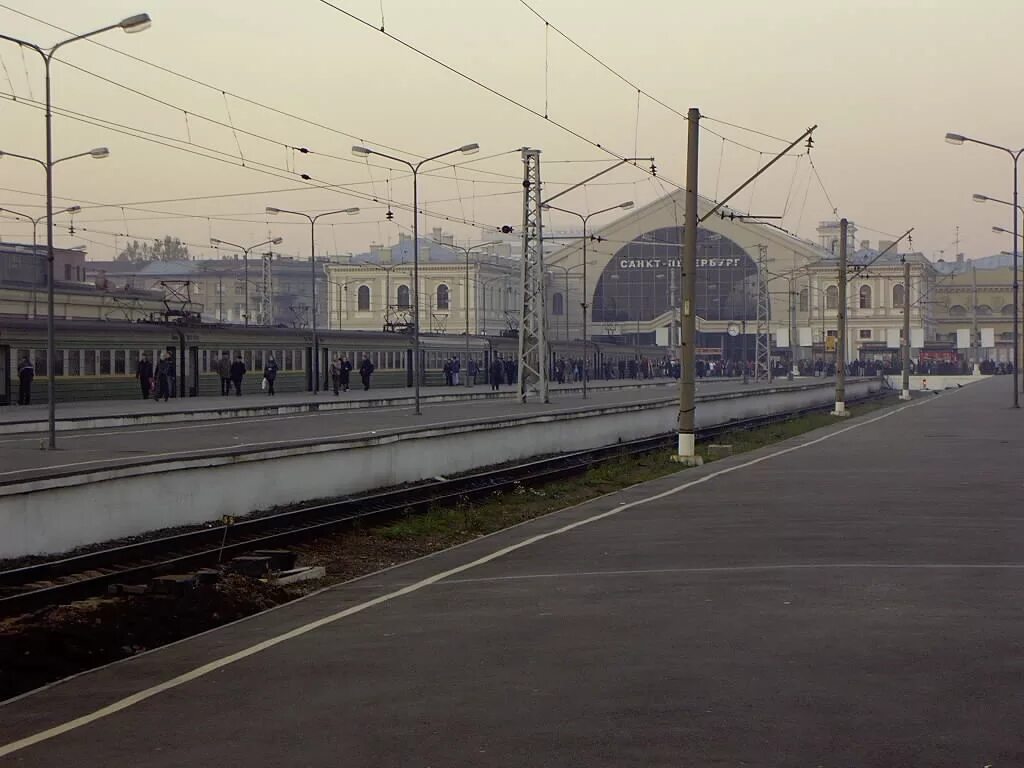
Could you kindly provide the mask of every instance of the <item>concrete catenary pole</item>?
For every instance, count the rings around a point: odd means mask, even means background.
[[[840,221],[838,301],[837,315],[837,350],[835,396],[835,406],[832,416],[847,416],[848,412],[845,408],[845,376],[847,336],[846,322],[847,306],[847,269],[848,221],[844,217]]]
[[[904,308],[902,350],[902,388],[900,399],[905,401],[911,399],[909,379],[910,375],[911,350],[910,321],[911,296],[910,287],[910,265],[904,256]]]
[[[697,279],[696,258],[698,234],[698,168],[700,112],[698,108],[690,108],[688,112],[688,133],[686,173],[685,217],[680,285],[682,293],[681,310],[682,319],[680,353],[680,400],[678,420],[678,448],[672,460],[689,465],[699,465],[703,461],[695,452],[695,398],[696,390],[695,371],[697,335],[696,328],[696,283]]]

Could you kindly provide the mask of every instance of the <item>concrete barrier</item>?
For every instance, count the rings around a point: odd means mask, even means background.
[[[77,547],[169,527],[202,523],[225,515],[241,516],[280,505],[348,495],[548,454],[598,447],[675,431],[677,399],[665,398],[643,403],[578,409],[552,414],[492,418],[451,427],[430,427],[326,443],[310,443],[272,451],[228,453],[206,458],[154,463],[58,478],[32,480],[0,487],[0,557],[61,552]],[[709,394],[698,397],[697,424],[701,429],[759,416],[780,414],[833,403],[832,385],[810,384],[761,390],[755,396],[742,393]],[[847,383],[848,402],[863,398],[882,388],[880,379],[862,379]]]

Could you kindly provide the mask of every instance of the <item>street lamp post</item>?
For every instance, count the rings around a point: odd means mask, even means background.
[[[634,201],[626,201],[617,205],[611,206],[585,215],[580,213],[548,204],[542,207],[549,210],[556,210],[580,218],[583,228],[582,237],[583,249],[582,256],[583,272],[582,276],[583,290],[581,305],[583,312],[582,338],[583,342],[584,354],[582,398],[587,399],[587,389],[589,352],[588,343],[587,320],[588,294],[586,273],[587,257],[587,225],[591,217],[618,209],[627,210],[634,206]],[[637,345],[639,332],[637,334]]]
[[[38,224],[47,219],[47,215],[33,218],[32,216],[7,208],[0,208],[0,213],[6,213],[29,221],[33,226],[33,254],[36,254],[38,246],[37,243],[37,230]],[[67,213],[75,214],[81,211],[81,206],[75,205],[55,212],[52,215],[55,216]]]
[[[314,216],[304,212],[295,211],[267,206],[266,212],[273,215],[282,214],[298,215],[305,218],[310,222],[311,248],[311,313],[313,337],[313,358],[311,371],[313,375],[313,394],[319,393],[319,377],[320,373],[319,358],[319,343],[317,325],[316,280],[317,274],[315,252],[315,225],[317,220],[324,217],[337,214],[343,214],[353,215],[359,212],[360,208],[354,207],[321,213]]]
[[[437,245],[461,251],[465,256],[465,290],[464,294],[465,334],[465,362],[468,372],[468,366],[470,358],[470,330],[469,307],[470,277],[470,254],[475,250],[500,244],[501,241],[490,241],[467,247],[434,241]],[[470,386],[470,380],[467,372],[465,379],[465,386]]]
[[[418,172],[424,164],[456,153],[473,154],[479,151],[479,144],[472,143],[425,158],[416,163],[358,145],[352,147],[353,154],[358,157],[366,157],[374,155],[402,163],[411,170],[413,181],[413,293],[412,299],[413,307],[413,337],[414,359],[413,365],[414,381],[414,415],[421,415],[420,394],[421,365],[420,354],[420,306],[419,273],[418,202]]]
[[[1019,389],[1020,377],[1019,372],[1020,358],[1019,299],[1019,272],[1018,268],[1019,248],[1018,213],[1021,209],[1018,192],[1019,184],[1019,161],[1024,152],[1024,148],[1016,150],[954,133],[946,133],[945,140],[950,144],[961,145],[966,142],[977,144],[1005,152],[1011,157],[1013,168],[1013,193],[1012,202],[999,200],[981,195],[975,195],[974,199],[979,202],[991,201],[1013,206],[1013,375],[1013,408],[1019,408]]]
[[[52,150],[52,107],[50,66],[55,53],[64,46],[118,28],[130,33],[143,31],[152,24],[148,14],[142,13],[124,19],[120,22],[60,41],[47,50],[36,44],[6,35],[0,34],[0,39],[9,41],[34,51],[40,55],[44,66],[45,88],[45,124],[46,158],[45,163],[29,157],[44,166],[46,178],[47,244],[48,274],[48,326],[47,330],[48,368],[48,441],[50,449],[56,449],[55,424],[55,382],[53,372],[53,360],[55,352],[54,305],[53,279],[54,275],[53,216],[53,168],[56,163],[83,155],[74,155],[54,162]],[[101,154],[99,149],[86,153],[97,159],[105,157],[110,153],[104,147]]]
[[[261,242],[257,244],[246,247],[241,245],[220,239],[210,237],[211,246],[224,245],[233,247],[239,249],[243,254],[244,307],[244,312],[243,317],[245,326],[249,326],[249,291],[248,268],[248,257],[250,252],[256,248],[271,244],[278,245],[283,242],[283,237],[278,237]]]

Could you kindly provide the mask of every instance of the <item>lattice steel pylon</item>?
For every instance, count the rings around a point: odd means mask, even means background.
[[[521,275],[522,308],[518,333],[518,398],[525,403],[531,390],[544,403],[549,403],[548,382],[548,360],[546,336],[545,286],[542,225],[540,150],[523,148],[524,182]]]
[[[755,376],[755,381],[772,382],[771,364],[770,305],[770,296],[768,288],[768,281],[767,258],[768,250],[766,245],[758,244],[756,304]]]

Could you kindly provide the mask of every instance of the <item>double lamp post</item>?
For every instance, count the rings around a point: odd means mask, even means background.
[[[45,76],[45,132],[46,154],[45,161],[11,153],[4,154],[36,162],[44,167],[46,180],[46,197],[48,289],[47,365],[48,425],[48,445],[50,449],[56,449],[55,424],[55,355],[54,300],[53,189],[53,168],[57,163],[87,155],[100,160],[109,155],[109,150],[101,148],[55,160],[53,158],[52,137],[51,63],[57,51],[68,44],[89,38],[116,29],[131,33],[144,31],[152,24],[148,14],[143,13],[126,18],[119,22],[61,41],[47,49],[33,43],[0,33],[0,38],[36,52],[42,58]]]

